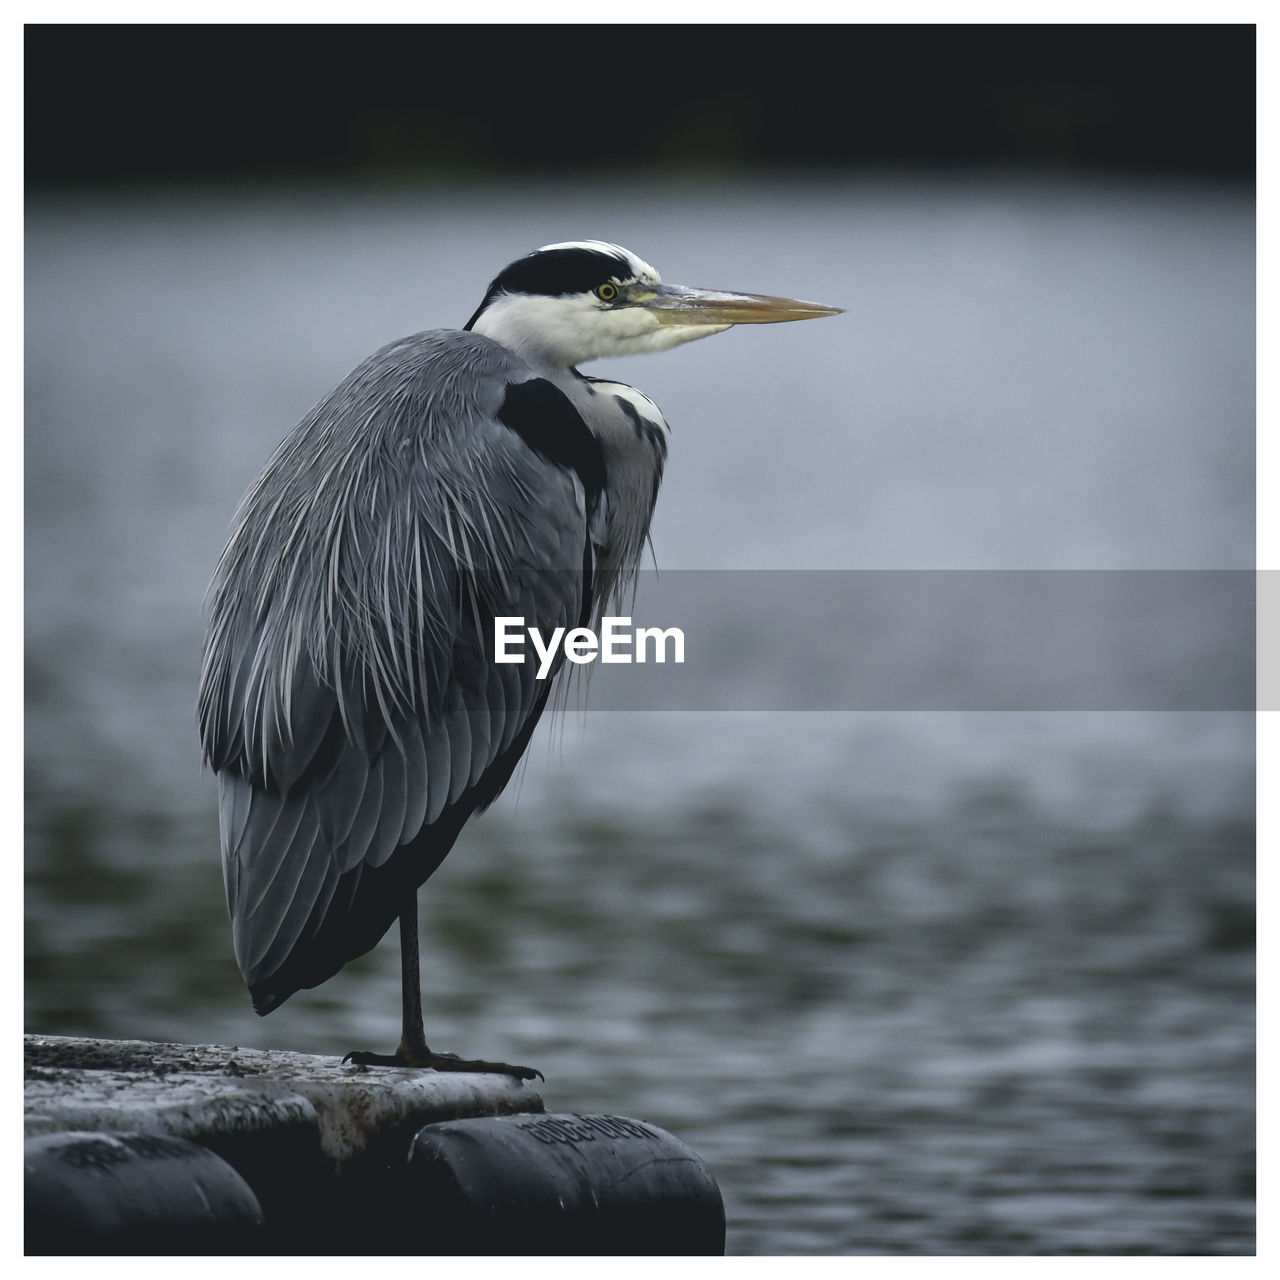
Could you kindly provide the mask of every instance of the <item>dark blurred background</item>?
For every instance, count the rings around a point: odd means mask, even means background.
[[[655,357],[589,367],[637,384],[665,410],[674,434],[652,536],[664,589],[694,589],[707,626],[750,641],[692,655],[684,675],[743,711],[608,711],[655,702],[648,684],[540,729],[515,784],[465,835],[422,893],[426,1025],[434,1047],[539,1066],[548,1108],[633,1114],[673,1130],[706,1157],[724,1189],[733,1254],[1242,1254],[1254,1250],[1254,717],[1246,707],[1253,629],[1247,588],[1254,565],[1254,28],[1246,26],[28,27],[26,36],[25,439],[26,1030],[289,1049],[328,1055],[389,1047],[399,1033],[395,939],[257,1020],[233,960],[218,855],[216,784],[201,768],[194,719],[204,591],[239,498],[288,429],[366,354],[407,333],[463,323],[500,267],[540,244],[592,236],[626,244],[676,282],[813,298],[847,309],[822,323],[747,327]],[[966,702],[968,658],[1005,672],[1004,634],[1021,641],[1017,698]],[[884,607],[841,617],[818,569],[871,571]],[[1016,569],[1036,586],[1022,635],[993,606],[991,573]],[[1063,697],[1075,670],[1122,678],[1112,701]],[[637,607],[684,614],[646,579]],[[1210,665],[1220,681],[1160,678]],[[751,648],[775,656],[764,691]]]
[[[1184,26],[455,26],[33,27],[26,29],[27,179],[32,185],[278,177],[339,179],[503,175],[516,171],[592,173],[602,181],[627,168],[727,173],[759,167],[824,169],[1012,166],[1075,171],[1249,175],[1254,167],[1254,28],[1248,25]]]

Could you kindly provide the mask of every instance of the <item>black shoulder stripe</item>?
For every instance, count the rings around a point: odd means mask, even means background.
[[[614,400],[629,421],[638,440],[643,437],[647,424],[634,404],[624,396],[614,395]]]
[[[601,446],[567,396],[550,382],[540,377],[521,382],[508,384],[504,401],[497,415],[500,421],[519,435],[528,446],[553,463],[574,470],[581,479],[590,507],[595,505],[605,485],[605,463]]]

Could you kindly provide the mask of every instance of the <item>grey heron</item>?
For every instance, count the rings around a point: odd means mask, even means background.
[[[417,891],[447,855],[469,817],[490,805],[507,784],[546,705],[553,680],[537,680],[530,666],[492,662],[486,629],[497,615],[520,616],[546,633],[595,620],[635,580],[667,454],[668,426],[654,402],[632,387],[579,373],[578,364],[595,358],[665,350],[740,324],[790,321],[834,315],[841,309],[797,300],[672,286],[635,254],[612,243],[587,241],[546,245],[500,272],[464,329],[427,331],[392,343],[369,357],[303,418],[244,497],[213,578],[198,703],[203,759],[219,778],[222,863],[236,957],[258,1015],[267,1014],[300,989],[317,987],[400,922],[403,1036],[395,1055],[349,1054],[356,1063],[536,1075],[531,1069],[431,1052],[422,1029]]]

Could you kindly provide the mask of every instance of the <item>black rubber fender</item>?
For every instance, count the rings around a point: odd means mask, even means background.
[[[238,1172],[213,1152],[191,1142],[167,1136],[126,1133],[63,1132],[26,1138],[24,1147],[26,1255],[129,1254],[220,1254],[253,1252],[264,1222],[258,1200]]]
[[[427,1125],[415,1135],[409,1159],[409,1184],[419,1233],[417,1252],[465,1254],[584,1255],[719,1255],[725,1251],[725,1214],[719,1186],[703,1160],[679,1139],[652,1124],[614,1115],[525,1114],[454,1120]]]

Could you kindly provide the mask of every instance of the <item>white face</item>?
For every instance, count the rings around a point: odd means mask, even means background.
[[[474,332],[493,338],[536,364],[547,363],[563,369],[597,358],[663,351],[724,330],[730,325],[663,325],[657,314],[638,305],[612,308],[591,294],[551,296],[508,295],[494,300],[474,325]]]
[[[622,257],[627,265],[611,280],[618,292],[614,299],[603,298],[594,292],[553,296],[511,293],[493,300],[474,324],[473,331],[501,342],[533,364],[568,368],[591,359],[660,351],[728,329],[729,324],[666,324],[658,313],[646,308],[642,300],[661,284],[661,276],[652,266],[621,246],[595,240],[543,246],[543,250],[582,249]]]

